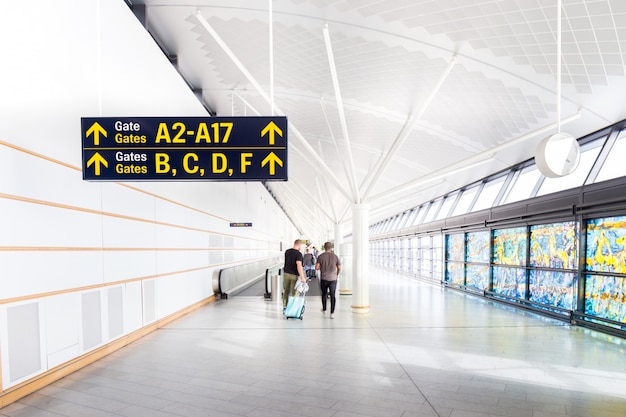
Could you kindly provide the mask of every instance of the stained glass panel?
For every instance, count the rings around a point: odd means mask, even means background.
[[[576,221],[531,226],[531,241],[530,262],[531,266],[540,267],[564,269],[577,269],[578,265],[578,230]]]
[[[456,234],[452,235],[446,235],[446,260],[464,261],[464,234]]]
[[[526,283],[526,273],[525,269],[501,267],[493,267],[493,291],[499,294],[525,299]]]
[[[566,309],[574,309],[574,274],[570,273],[555,271],[551,271],[531,270],[529,287],[530,291],[530,300],[533,301]]]
[[[475,288],[479,290],[489,290],[489,275],[490,269],[489,265],[467,265],[466,269],[467,271],[467,281],[466,285],[469,287]]]
[[[590,271],[605,272],[614,272],[626,274],[626,216],[588,220],[587,226],[586,269]]]
[[[494,230],[494,244],[493,261],[495,264],[506,265],[511,265],[526,266],[526,245],[527,231],[525,227],[519,227],[517,228]]]
[[[458,285],[465,285],[464,275],[465,265],[462,263],[451,262],[446,264],[446,281]]]
[[[475,232],[467,233],[466,238],[467,262],[488,263],[490,262],[490,232],[486,231],[482,232]]]
[[[626,278],[603,276],[587,275],[586,281],[585,302],[585,313],[591,315],[601,317],[620,322],[626,323]]]

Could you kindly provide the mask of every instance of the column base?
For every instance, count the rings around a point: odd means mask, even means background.
[[[353,313],[360,314],[364,314],[369,313],[370,306],[369,305],[367,306],[351,306],[352,310]]]
[[[352,290],[346,289],[340,289],[339,291],[339,295],[352,295]]]

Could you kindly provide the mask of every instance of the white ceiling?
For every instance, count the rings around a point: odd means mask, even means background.
[[[300,229],[315,240],[332,236],[332,223],[350,221],[351,211],[345,209],[358,198],[350,187],[351,164],[364,194],[369,176],[388,152],[410,115],[428,106],[368,195],[372,222],[447,192],[533,156],[537,143],[556,129],[541,129],[556,122],[556,0],[273,0],[275,103],[290,121],[289,182],[268,184],[270,189]],[[170,54],[177,56],[179,69],[192,86],[203,89],[203,100],[220,115],[272,114],[270,105],[197,18],[198,11],[268,95],[270,90],[269,0],[202,0],[194,2],[171,0],[146,0],[148,27]],[[563,128],[578,137],[626,117],[626,82],[624,61],[626,48],[626,0],[563,0],[563,118],[582,113]],[[323,33],[325,23],[329,31],[345,115],[350,151],[342,128]],[[455,54],[455,65],[429,104],[425,102]],[[414,184],[391,195],[388,191],[407,183]],[[313,151],[323,159],[329,170],[322,169]],[[502,146],[524,135],[527,139]],[[338,181],[329,180],[330,170]],[[293,127],[302,133],[302,142]]]

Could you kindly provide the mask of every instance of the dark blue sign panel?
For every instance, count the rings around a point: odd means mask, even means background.
[[[116,117],[96,118],[81,118],[82,147],[83,151],[83,179],[93,181],[258,181],[287,180],[287,118],[278,117],[243,117],[141,118]]]
[[[231,222],[230,225],[230,227],[252,227],[252,223],[250,222],[237,222],[235,223]]]

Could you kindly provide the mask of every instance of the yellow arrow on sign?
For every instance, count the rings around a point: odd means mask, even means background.
[[[108,163],[97,151],[87,162],[87,167],[88,169],[91,165],[95,165],[94,170],[94,172],[96,176],[100,176],[101,170],[101,165],[104,165],[104,167],[108,168]]]
[[[93,134],[94,146],[99,146],[99,144],[100,134],[101,134],[105,137],[107,137],[107,133],[105,129],[96,121],[86,132],[86,137],[88,137]]]
[[[278,134],[278,136],[282,137],[283,133],[281,129],[272,121],[270,121],[270,123],[266,125],[266,126],[261,132],[261,137],[263,137],[269,134],[269,145],[274,145],[275,143],[275,134]]]
[[[269,175],[275,175],[275,167],[277,163],[280,167],[283,167],[283,162],[274,152],[270,152],[265,159],[263,159],[261,166],[264,167],[269,164]]]

